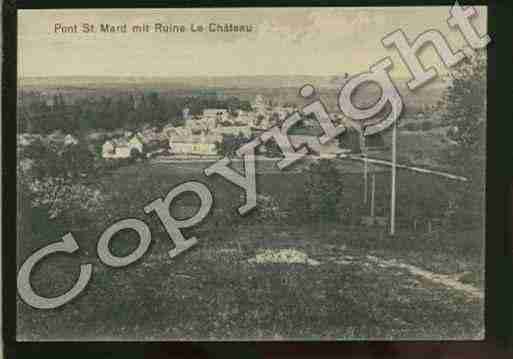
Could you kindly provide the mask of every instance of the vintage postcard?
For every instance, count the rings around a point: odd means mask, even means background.
[[[487,7],[454,6],[428,7],[254,8],[18,10],[17,99],[17,339],[23,341],[403,340],[480,340],[484,338],[485,158],[487,51]]]

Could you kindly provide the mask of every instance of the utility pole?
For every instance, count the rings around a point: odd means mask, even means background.
[[[375,177],[375,173],[372,174],[371,193],[371,208],[370,215],[373,219],[375,215],[375,182],[376,178]]]
[[[392,130],[392,161],[391,184],[391,193],[390,216],[390,235],[395,235],[395,218],[396,196],[396,161],[397,153],[396,155],[397,129],[397,124],[398,123],[394,122]]]
[[[364,180],[363,178],[364,186],[364,194],[363,203],[365,204],[367,203],[368,191],[368,172],[367,153],[365,143],[365,138],[362,130],[360,133],[360,148],[364,158]]]

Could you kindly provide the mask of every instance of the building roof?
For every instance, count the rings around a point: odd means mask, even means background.
[[[228,112],[228,110],[226,109],[204,109],[203,111],[203,115],[206,116],[215,116],[219,114],[224,114]]]
[[[201,135],[176,136],[171,136],[170,141],[173,143],[185,143],[198,144],[202,143],[207,144],[214,144],[223,140],[221,135],[207,134],[205,135],[203,134]]]
[[[128,147],[128,140],[125,138],[121,137],[119,138],[114,138],[107,141],[103,144],[105,145],[109,144],[109,143],[116,147]]]

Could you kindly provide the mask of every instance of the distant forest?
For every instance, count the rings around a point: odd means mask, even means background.
[[[78,134],[100,130],[109,131],[121,128],[128,129],[135,129],[145,125],[160,127],[171,123],[176,126],[183,124],[183,108],[189,108],[190,115],[199,115],[207,108],[227,108],[234,114],[239,109],[250,111],[251,107],[249,101],[243,101],[235,97],[222,99],[207,97],[168,97],[160,96],[158,92],[150,92],[135,96],[133,94],[123,95],[103,96],[99,98],[77,98],[72,104],[61,94],[56,94],[50,97],[41,96],[37,93],[32,93],[25,95],[18,105],[18,124],[19,132],[24,132],[46,134],[59,130],[66,133]]]

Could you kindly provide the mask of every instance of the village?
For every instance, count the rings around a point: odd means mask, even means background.
[[[262,95],[257,95],[251,105],[251,110],[220,108],[205,108],[200,115],[193,115],[188,107],[182,108],[183,125],[176,126],[172,123],[159,127],[146,124],[137,130],[127,130],[119,129],[110,133],[93,132],[84,137],[83,141],[101,143],[101,158],[108,160],[151,158],[156,161],[162,161],[172,159],[192,160],[197,159],[209,159],[213,160],[223,155],[220,151],[220,145],[226,136],[238,136],[248,142],[254,137],[268,129],[283,122],[287,117],[298,110],[296,105],[284,106],[271,105]],[[340,148],[336,140],[322,145],[317,141],[316,129],[317,123],[314,119],[304,117],[301,125],[303,133],[290,135],[291,143],[296,147],[305,143],[309,148],[312,156],[327,158],[335,158],[338,154],[349,151]],[[57,131],[46,136],[29,133],[19,133],[18,138],[18,145],[22,147],[27,146],[38,140],[48,143],[59,143],[65,146],[77,144],[80,140],[76,135]],[[342,116],[336,112],[331,115],[335,123],[340,124],[342,120]],[[260,146],[258,155],[266,156],[266,146]]]
[[[269,106],[262,95],[258,95],[252,105],[252,111],[246,111],[239,109],[231,110],[224,108],[205,108],[200,116],[192,116],[188,107],[182,110],[184,126],[165,125],[160,132],[156,127],[147,127],[135,134],[129,131],[125,132],[123,136],[106,141],[102,147],[102,157],[108,159],[126,158],[135,156],[164,158],[184,159],[215,158],[220,156],[219,145],[223,140],[224,136],[240,136],[248,141],[254,136],[282,122],[291,114],[297,111],[297,107]],[[320,146],[314,150],[325,155],[329,153],[333,156],[338,152],[338,146]],[[291,136],[292,143],[316,143],[310,139],[315,136],[297,136]],[[316,126],[314,121],[306,119],[304,125],[310,128]],[[265,153],[265,147],[260,150]]]

